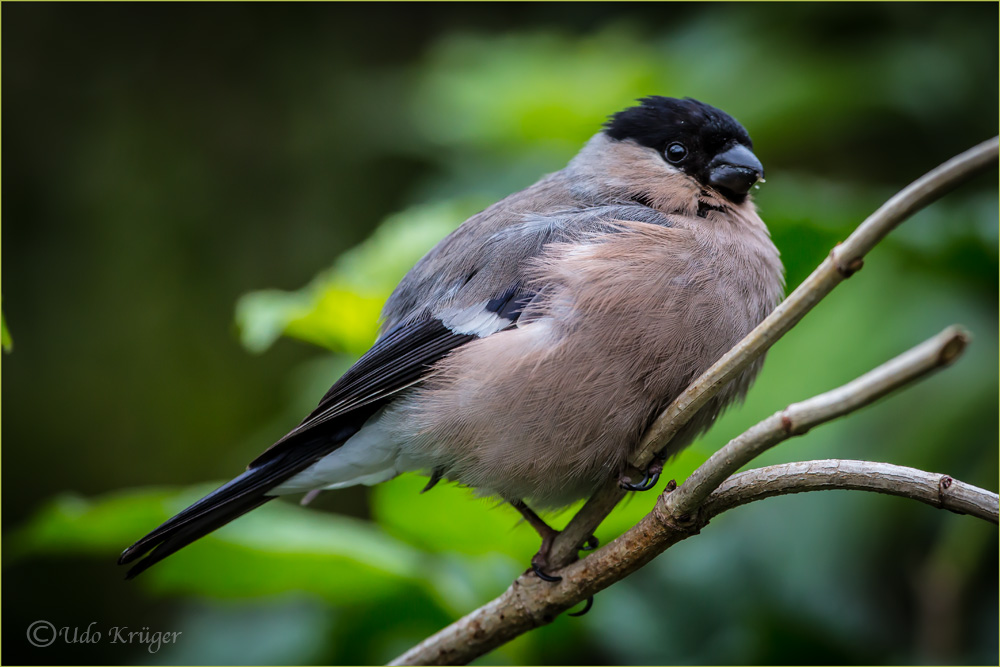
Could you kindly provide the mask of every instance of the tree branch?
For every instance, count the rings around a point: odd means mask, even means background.
[[[845,241],[834,248],[826,259],[759,325],[731,350],[706,371],[675,399],[644,434],[637,452],[630,461],[639,470],[645,469],[653,458],[708,400],[786,333],[841,282],[862,268],[864,256],[893,229],[914,213],[938,199],[972,177],[990,168],[996,163],[1000,146],[995,136],[949,160],[915,181],[891,198],[861,224]],[[576,558],[577,549],[625,496],[617,481],[611,480],[585,503],[554,542],[548,561],[557,569]]]
[[[692,473],[680,488],[669,496],[668,511],[675,519],[693,512],[726,478],[768,449],[791,437],[804,434],[813,427],[858,409],[951,363],[964,351],[970,336],[959,326],[950,326],[935,336],[845,385],[798,403],[793,404],[758,423],[717,451]]]
[[[604,589],[641,567],[671,546],[697,533],[714,517],[729,509],[774,496],[811,491],[838,489],[863,490],[914,499],[939,508],[975,516],[996,524],[998,519],[998,495],[943,475],[885,463],[829,459],[790,463],[751,470],[735,475],[710,494],[699,510],[697,520],[680,523],[673,520],[663,507],[671,494],[667,491],[658,499],[657,508],[624,534],[596,553],[562,571],[563,580],[557,586],[523,575],[502,595],[427,639],[392,661],[390,665],[436,665],[465,664],[521,634],[549,622],[585,597]]]
[[[745,471],[735,475],[725,481],[711,494],[699,510],[712,517],[735,507],[773,496],[810,491],[837,489],[869,491],[908,498],[960,514],[967,514],[997,525],[998,521],[998,498],[995,494],[957,480],[949,476],[891,464],[867,461],[828,459],[796,462]]]
[[[558,614],[628,575],[677,542],[697,533],[715,515],[733,507],[778,494],[832,488],[865,489],[904,496],[997,522],[997,496],[947,477],[887,464],[828,461],[778,466],[751,471],[726,479],[733,471],[775,444],[859,408],[952,362],[963,350],[969,337],[958,327],[950,327],[938,335],[844,386],[791,406],[762,421],[727,444],[695,471],[681,487],[661,495],[652,511],[628,531],[592,555],[561,570],[562,581],[554,584],[523,574],[502,595],[414,647],[390,664],[463,664],[533,628],[551,622]]]

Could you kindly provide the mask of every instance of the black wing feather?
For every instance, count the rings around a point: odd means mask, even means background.
[[[450,351],[475,338],[472,334],[457,334],[448,329],[440,320],[426,316],[401,324],[386,334],[328,390],[317,407],[300,424],[253,461],[249,467],[255,468],[273,459],[279,454],[290,449],[305,435],[322,425],[345,415],[376,403],[380,407],[386,398],[419,381],[426,373],[430,366]]]

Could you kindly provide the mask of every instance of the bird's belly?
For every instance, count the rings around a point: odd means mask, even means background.
[[[387,422],[396,430],[401,454],[410,466],[422,464],[425,470],[441,470],[447,478],[475,488],[480,495],[531,500],[541,507],[564,506],[592,492],[600,482],[621,469],[629,451],[652,412],[651,397],[643,397],[642,382],[603,353],[576,346],[563,345],[550,322],[540,321],[469,343],[441,362],[434,377],[392,407]]]

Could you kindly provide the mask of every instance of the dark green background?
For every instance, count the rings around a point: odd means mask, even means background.
[[[921,173],[998,131],[996,4],[778,4],[9,4],[3,4],[3,308],[15,347],[3,360],[3,662],[8,663],[380,663],[502,591],[538,545],[513,515],[452,488],[417,497],[420,479],[328,494],[313,507],[377,522],[356,524],[290,506],[263,509],[126,584],[114,562],[117,552],[198,491],[185,486],[227,479],[302,416],[372,335],[372,317],[348,321],[347,312],[368,313],[423,246],[478,208],[562,166],[607,116],[645,93],[696,97],[733,113],[752,134],[768,180],[756,196],[794,286],[874,208]],[[774,499],[732,512],[599,597],[588,617],[559,620],[483,660],[490,663],[993,663],[997,656],[996,527],[903,500],[835,491]],[[869,256],[866,266],[776,346],[751,397],[667,470],[679,479],[728,438],[788,403],[841,384],[957,321],[970,329],[975,341],[959,364],[921,385],[770,452],[761,463],[831,457],[878,459],[950,474],[994,491],[997,487],[997,174],[979,177],[903,226]],[[124,625],[185,633],[157,654],[116,644],[29,646],[24,630],[38,618],[71,627]],[[367,273],[347,260],[310,285],[341,253],[363,241],[387,216],[403,211],[394,228],[366,245]],[[284,330],[297,340],[253,337],[254,326],[280,332],[287,304],[301,304],[313,315]],[[637,496],[598,533],[609,540],[653,502]],[[249,298],[238,329],[233,310],[244,293],[276,288]]]

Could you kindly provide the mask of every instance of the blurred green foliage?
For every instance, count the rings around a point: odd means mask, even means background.
[[[769,180],[755,196],[795,286],[869,213],[910,180],[997,131],[997,7],[990,4],[523,4],[511,5],[336,5],[4,6],[5,148],[5,309],[18,329],[18,352],[3,359],[8,382],[4,461],[4,656],[7,663],[360,664],[383,662],[497,594],[525,567],[538,541],[511,509],[443,484],[420,496],[425,479],[407,475],[377,487],[325,494],[307,509],[275,501],[211,535],[126,584],[112,561],[118,551],[229,475],[300,419],[375,336],[380,305],[411,264],[468,215],[564,164],[611,112],[648,93],[696,97],[730,111],[749,129]],[[996,528],[898,499],[839,492],[774,499],[734,511],[598,597],[588,617],[558,620],[481,659],[481,664],[832,663],[997,662]],[[878,459],[945,473],[997,489],[997,194],[995,173],[970,183],[906,223],[870,255],[864,268],[775,347],[746,402],[670,464],[667,475],[679,481],[726,440],[786,404],[841,384],[956,321],[973,331],[974,343],[956,366],[903,393],[766,454],[758,463],[829,457]],[[156,654],[111,645],[30,647],[25,626],[41,617],[68,626],[129,624],[185,633]],[[654,498],[636,494],[603,523],[597,536],[608,542],[648,511]]]
[[[319,275],[307,286],[292,293],[267,289],[242,296],[236,307],[236,320],[240,327],[242,343],[251,351],[263,352],[283,334],[335,350],[360,356],[375,340],[381,307],[405,272],[440,240],[476,209],[458,202],[449,201],[413,207],[391,216],[373,232],[370,238],[339,256],[332,267]]]
[[[6,319],[0,311],[0,345],[5,353],[13,350],[13,340],[6,323]]]

